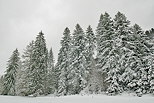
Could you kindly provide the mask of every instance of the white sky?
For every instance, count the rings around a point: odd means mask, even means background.
[[[95,30],[101,13],[107,12],[113,17],[119,11],[123,13],[127,16],[128,20],[130,20],[132,25],[135,23],[139,24],[144,30],[154,27],[154,0],[0,0],[0,74],[3,74],[6,69],[6,65],[8,60],[15,48],[18,48],[21,55],[26,46],[31,40],[35,40],[36,35],[42,30],[45,35],[46,40],[48,48],[52,46],[55,57],[57,60],[57,56],[60,46],[60,41],[65,27],[69,27],[72,33],[75,26],[78,22],[84,30],[90,25],[94,28],[92,29]]]

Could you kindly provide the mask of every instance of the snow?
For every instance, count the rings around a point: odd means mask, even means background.
[[[121,96],[119,95],[120,96],[115,96],[99,95],[83,95],[85,96],[80,95],[68,96],[55,97],[51,96],[41,97],[27,97],[11,96],[0,96],[0,102],[3,103],[124,103],[122,102],[129,103],[153,103],[154,101],[154,96],[150,95],[148,95],[141,97],[134,96],[131,94],[126,94]]]

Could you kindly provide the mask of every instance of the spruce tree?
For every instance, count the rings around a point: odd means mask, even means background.
[[[47,80],[48,81],[47,86],[47,93],[49,94],[54,93],[54,80],[55,82],[54,78],[55,80],[54,75],[54,71],[53,73],[54,69],[54,58],[52,48],[51,48],[48,54],[48,67]]]
[[[125,89],[126,82],[124,81],[123,80],[123,74],[125,74],[127,63],[126,63],[127,61],[127,57],[130,57],[127,55],[131,53],[130,49],[126,47],[129,41],[128,38],[129,32],[130,28],[129,30],[130,21],[127,20],[126,16],[122,13],[118,12],[115,16],[113,23],[114,21],[114,47],[116,56],[115,60],[117,61],[114,72],[113,80],[116,82],[111,85],[111,88],[115,86],[116,95],[118,93],[119,93],[123,92]]]
[[[86,44],[85,51],[86,55],[85,53],[86,57],[86,66],[88,67],[86,67],[89,72],[88,79],[88,85],[85,89],[84,92],[92,93],[96,93],[98,91],[97,88],[99,84],[99,83],[97,76],[98,78],[97,74],[98,75],[95,67],[96,65],[95,61],[95,57],[93,56],[95,56],[96,46],[96,37],[90,25],[89,25],[86,31],[85,38],[86,36]]]
[[[22,56],[23,61],[22,62],[22,69],[20,71],[19,77],[20,83],[18,85],[18,95],[26,96],[31,95],[32,91],[31,92],[30,87],[31,81],[33,81],[32,72],[31,73],[32,69],[33,68],[31,68],[33,64],[32,58],[32,54],[34,49],[35,44],[34,46],[35,42],[33,41],[31,41],[24,51],[23,55]]]
[[[150,66],[149,64],[149,60],[147,59],[150,59],[151,54],[149,54],[150,48],[147,46],[151,46],[147,43],[146,44],[147,38],[148,37],[145,36],[143,31],[139,25],[136,24],[132,27],[130,35],[128,37],[129,41],[126,45],[126,47],[130,50],[128,51],[132,51],[127,54],[126,68],[122,76],[123,77],[122,81],[126,83],[125,84],[124,86],[129,90],[137,93],[138,96],[141,96],[142,94],[147,92],[149,87],[148,73],[147,70]],[[146,40],[145,38],[146,37]]]
[[[70,52],[71,38],[70,32],[69,28],[65,28],[63,35],[63,39],[61,41],[61,46],[60,50],[58,54],[58,61],[57,63],[59,71],[60,71],[58,83],[58,94],[61,95],[67,95],[68,93],[68,75],[69,69],[68,71],[69,65],[69,56]]]
[[[137,81],[137,78],[139,78],[139,74],[141,73],[139,73],[142,63],[141,54],[139,50],[139,46],[141,46],[140,39],[141,41],[141,36],[137,33],[141,33],[142,32],[138,32],[136,26],[132,26],[134,27],[130,28],[130,32],[127,36],[127,38],[125,44],[125,48],[127,49],[124,49],[128,51],[124,53],[126,54],[125,55],[123,60],[126,62],[124,62],[125,64],[125,69],[121,77],[121,80],[123,84],[124,89],[130,91],[135,91],[136,88],[135,88],[137,84],[136,85]]]
[[[89,72],[86,67],[86,63],[85,48],[85,35],[82,28],[81,28],[79,24],[77,24],[73,34],[72,41],[71,51],[70,56],[71,58],[70,59],[69,72],[68,77],[69,81],[68,85],[69,83],[69,94],[79,94],[87,85],[87,78],[89,74]]]
[[[86,45],[85,50],[86,54],[87,68],[87,70],[88,68],[90,72],[92,68],[91,69],[92,65],[92,61],[94,61],[94,55],[95,51],[94,51],[96,47],[96,38],[91,27],[92,26],[88,26],[86,33],[86,37],[85,35],[86,39],[86,43],[85,41]]]
[[[35,41],[34,48],[32,55],[32,59],[31,72],[31,76],[32,78],[30,86],[31,95],[36,96],[41,95],[45,95],[47,91],[47,68],[48,52],[46,46],[45,38],[44,37],[44,33],[43,35],[42,30],[37,36]]]
[[[19,61],[20,63],[19,53],[17,49],[16,49],[11,56],[9,61],[8,62],[7,70],[5,76],[4,74],[4,79],[3,88],[4,86],[2,93],[2,95],[12,95],[12,96],[16,95],[15,83],[16,83],[17,76],[17,72],[19,68]]]
[[[142,31],[144,33],[141,33],[141,37],[142,49],[139,50],[142,50],[142,56],[141,54],[142,59],[141,72],[141,77],[140,79],[142,87],[141,85],[140,89],[141,89],[143,94],[148,93],[149,93],[150,83],[150,77],[148,77],[152,74],[148,72],[150,72],[150,68],[152,71],[152,65],[150,64],[153,64],[153,53],[152,48],[153,50],[153,44],[152,44],[149,36],[147,35]]]
[[[97,27],[97,45],[97,67],[98,71],[102,74],[103,84],[107,84],[103,87],[108,94],[116,94],[120,92],[121,90],[121,89],[118,83],[119,69],[120,69],[118,61],[119,57],[118,49],[116,47],[115,38],[116,38],[114,33],[113,22],[111,18],[108,13],[103,14],[100,17],[99,23]],[[107,91],[106,89],[107,87]]]

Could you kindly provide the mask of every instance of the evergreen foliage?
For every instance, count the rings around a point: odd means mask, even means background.
[[[73,34],[72,41],[71,51],[70,56],[71,58],[70,59],[69,72],[68,77],[69,81],[68,85],[69,83],[69,94],[79,94],[87,85],[87,81],[89,72],[86,67],[86,63],[85,48],[86,44],[85,46],[85,35],[82,28],[81,28],[79,24],[77,24]]]
[[[123,92],[134,92],[139,96],[150,93],[154,95],[154,30],[153,28],[145,32],[144,32],[140,26],[136,24],[130,27],[130,22],[124,14],[120,12],[117,13],[113,19],[110,16],[106,11],[104,14],[101,14],[100,19],[98,25],[96,29],[96,37],[90,25],[88,27],[85,33],[78,23],[72,35],[71,34],[69,28],[65,28],[63,33],[63,37],[60,43],[61,47],[59,51],[56,65],[54,67],[54,58],[52,48],[48,51],[45,40],[44,35],[42,31],[37,35],[36,40],[31,42],[26,48],[22,56],[22,62],[20,61],[19,54],[18,50],[16,49],[11,56],[8,62],[7,70],[5,75],[0,78],[0,93],[3,95],[9,95],[32,96],[37,96],[50,94],[61,95],[69,95],[83,93],[106,93],[109,95],[115,95],[119,94]]]
[[[13,52],[13,53],[10,58],[8,62],[7,70],[5,75],[4,76],[3,88],[2,95],[12,95],[12,96],[16,95],[16,91],[15,86],[17,76],[17,72],[19,68],[19,61],[20,63],[19,53],[17,49],[14,51]]]
[[[44,37],[44,33],[43,35],[42,31],[38,34],[40,35],[37,35],[34,45],[34,49],[32,53],[32,64],[30,70],[31,72],[30,77],[32,77],[31,83],[30,84],[30,88],[29,88],[31,92],[30,94],[34,96],[43,95],[45,95],[47,91],[47,68],[48,52],[46,46],[45,38]]]
[[[57,61],[59,71],[60,71],[58,83],[58,94],[61,95],[67,95],[68,93],[68,74],[69,70],[68,72],[69,66],[69,56],[70,52],[71,38],[70,32],[69,28],[65,28],[63,35],[63,37],[61,41],[61,46],[58,56],[58,63]]]
[[[54,58],[52,48],[51,48],[48,54],[48,63],[47,61],[48,65],[47,78],[47,82],[48,80],[47,85],[47,93],[50,94],[54,93],[55,89],[54,91],[54,71],[53,73],[54,69]]]
[[[23,55],[22,56],[23,60],[22,65],[22,69],[20,71],[19,76],[18,78],[20,79],[20,83],[18,85],[18,91],[20,91],[16,94],[20,95],[25,96],[31,95],[31,91],[32,92],[30,89],[32,79],[33,81],[32,72],[32,67],[33,63],[32,58],[32,54],[34,50],[35,42],[33,41],[31,41],[24,51]]]

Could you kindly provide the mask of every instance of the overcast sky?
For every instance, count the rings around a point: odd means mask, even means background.
[[[150,28],[154,27],[154,0],[0,0],[0,74],[3,74],[6,69],[6,65],[8,60],[15,48],[19,49],[20,54],[22,54],[23,50],[26,46],[31,40],[35,40],[36,35],[42,30],[45,35],[46,41],[48,48],[52,46],[55,57],[56,60],[57,58],[58,51],[60,47],[60,41],[65,27],[69,27],[72,33],[75,26],[78,22],[84,30],[90,25],[92,26],[95,31],[101,12],[102,13],[107,12],[113,17],[119,11],[123,13],[127,16],[128,20],[130,20],[132,25],[135,23],[139,24],[144,30],[150,29]]]

